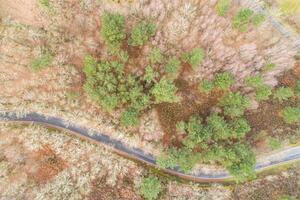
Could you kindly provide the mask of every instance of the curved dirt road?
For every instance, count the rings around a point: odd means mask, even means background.
[[[197,172],[190,174],[185,174],[177,169],[162,169],[156,165],[156,161],[154,156],[140,149],[136,148],[132,148],[127,146],[123,143],[104,134],[96,131],[92,131],[87,128],[68,123],[68,122],[60,118],[48,116],[42,114],[34,113],[30,113],[24,114],[20,116],[17,112],[0,112],[0,121],[5,122],[13,122],[41,124],[51,127],[67,131],[80,137],[88,140],[95,143],[100,143],[105,145],[111,147],[112,151],[125,157],[142,162],[153,167],[158,168],[163,171],[169,174],[175,175],[179,177],[190,181],[201,182],[222,182],[230,180],[231,176],[229,174],[226,170],[211,170],[208,172]],[[300,146],[290,148],[276,152],[266,156],[257,158],[257,163],[255,167],[255,171],[260,171],[274,166],[292,161],[296,161],[300,160]]]

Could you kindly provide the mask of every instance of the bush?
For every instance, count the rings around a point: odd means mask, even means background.
[[[161,63],[163,62],[164,57],[160,49],[158,48],[153,48],[150,53],[149,55],[149,59],[152,64]]]
[[[46,52],[48,53],[44,53],[39,57],[33,60],[30,64],[31,69],[34,71],[38,71],[50,66],[53,60],[53,56],[50,53]]]
[[[261,75],[257,75],[248,77],[245,79],[246,85],[250,86],[248,87],[258,88],[265,85],[263,78],[262,79]]]
[[[227,72],[225,72],[217,74],[215,79],[214,82],[214,86],[219,88],[225,90],[229,89],[234,83],[234,78],[232,74]]]
[[[285,122],[290,124],[295,123],[300,121],[300,109],[295,107],[287,107],[283,109],[282,113],[283,119]]]
[[[224,114],[233,117],[237,117],[243,115],[245,110],[250,106],[250,101],[244,96],[239,93],[230,93],[223,97],[222,97],[219,103],[223,108],[224,110]]]
[[[272,94],[272,88],[270,86],[266,85],[262,86],[256,89],[256,99],[257,101],[261,101],[268,100],[270,95]]]
[[[166,102],[171,103],[178,101],[178,99],[176,95],[177,89],[173,81],[169,80],[164,77],[159,81],[159,82],[155,84],[151,91],[151,93],[155,98],[155,102],[158,103]]]
[[[274,98],[279,100],[281,103],[283,100],[287,100],[287,99],[294,96],[294,93],[292,89],[288,87],[281,87],[277,89],[274,95]]]
[[[175,57],[173,57],[169,59],[166,65],[165,69],[166,73],[176,77],[178,74],[181,66],[179,65],[181,64],[179,60]]]
[[[216,6],[216,10],[218,14],[218,15],[223,16],[225,16],[229,10],[232,2],[231,0],[219,0]]]
[[[233,21],[233,27],[238,29],[243,32],[247,30],[248,25],[251,21],[252,17],[254,13],[253,11],[247,8],[246,9],[242,9],[234,16]]]
[[[281,146],[281,144],[279,140],[275,138],[269,138],[268,140],[268,144],[271,149],[274,150],[279,149]]]
[[[140,187],[140,192],[145,199],[149,200],[153,200],[157,199],[159,194],[162,190],[161,182],[160,181],[157,177],[151,176],[148,177],[143,179],[143,180]]]
[[[194,48],[191,52],[185,53],[182,55],[182,60],[185,62],[189,63],[193,69],[196,69],[197,66],[202,63],[203,60],[205,56],[205,53],[203,49],[201,48]]]
[[[122,41],[126,38],[125,27],[125,19],[122,15],[113,13],[106,13],[102,16],[101,20],[102,22],[101,35],[108,46],[113,49],[117,49],[120,48]]]
[[[214,86],[214,83],[211,81],[207,80],[203,80],[202,83],[201,81],[198,87],[200,91],[206,93],[204,94],[208,94],[213,90]]]
[[[145,44],[145,43],[149,41],[150,37],[151,37],[155,34],[156,30],[156,28],[154,24],[150,23],[143,22],[139,22],[134,26],[132,31],[130,40],[129,41],[129,45],[136,46],[141,46]]]

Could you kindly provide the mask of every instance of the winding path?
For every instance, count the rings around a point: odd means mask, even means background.
[[[159,169],[169,174],[175,175],[182,178],[190,181],[201,182],[222,182],[230,180],[231,176],[229,174],[226,170],[214,170],[207,172],[197,172],[190,174],[185,174],[177,169],[161,169],[157,164],[154,156],[140,149],[128,147],[127,145],[102,133],[95,131],[91,131],[90,129],[72,124],[60,118],[48,116],[42,114],[34,113],[29,113],[20,115],[16,112],[0,112],[0,122],[12,122],[29,123],[40,124],[59,129],[65,130],[82,138],[98,144],[100,143],[105,145],[111,147],[112,151],[125,157],[130,158],[134,160],[140,161],[146,164]],[[258,158],[255,168],[256,171],[260,171],[270,167],[285,163],[292,161],[296,161],[300,160],[300,146],[297,146],[274,153],[264,157]]]

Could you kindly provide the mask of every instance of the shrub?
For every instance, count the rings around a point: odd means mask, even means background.
[[[198,87],[200,91],[205,93],[206,94],[210,93],[213,89],[214,87],[214,83],[212,81],[206,80],[202,80],[204,81],[201,81]]]
[[[224,110],[224,114],[233,117],[237,117],[243,115],[245,110],[250,106],[250,103],[248,99],[244,96],[239,93],[230,93],[223,97],[222,97],[219,103],[223,108]]]
[[[205,53],[203,49],[201,48],[194,48],[191,52],[185,53],[182,55],[182,59],[184,62],[188,62],[194,70],[199,64],[201,64],[205,56]]]
[[[230,0],[219,0],[216,6],[216,10],[218,14],[218,15],[223,16],[225,16],[230,8],[232,1]]]
[[[145,199],[149,200],[153,200],[157,199],[159,194],[162,190],[161,182],[160,181],[157,177],[151,176],[148,177],[143,179],[143,180],[140,187],[140,192]]]
[[[287,100],[287,99],[294,96],[294,93],[292,89],[288,87],[281,87],[277,89],[274,95],[274,98],[279,100],[281,103],[283,100]]]
[[[283,119],[285,122],[290,124],[295,123],[300,121],[300,109],[295,107],[287,107],[283,109],[282,113]]]
[[[252,19],[252,23],[256,26],[258,26],[262,24],[262,22],[266,21],[265,20],[265,16],[262,14],[258,14],[254,15]]]
[[[248,25],[251,21],[252,17],[254,13],[253,11],[247,8],[246,9],[242,9],[234,16],[233,21],[233,27],[238,29],[243,32],[247,30]]]
[[[295,94],[298,96],[300,96],[300,80],[298,80],[296,84],[295,90]]]
[[[53,60],[53,56],[50,53],[46,52],[48,53],[44,53],[39,57],[33,60],[30,64],[31,69],[35,71],[38,71],[43,69],[51,65],[51,64]]]
[[[271,149],[274,150],[279,149],[281,146],[281,144],[279,140],[275,138],[269,138],[268,140],[268,144]]]
[[[150,37],[151,37],[155,34],[156,30],[156,28],[154,24],[150,23],[143,22],[139,22],[134,26],[132,31],[130,41],[129,39],[129,44],[133,46],[141,46],[145,44],[145,43],[149,41]]]
[[[164,77],[159,81],[159,82],[155,84],[151,91],[151,93],[155,98],[155,102],[158,103],[167,102],[169,103],[176,102],[178,99],[176,95],[177,89],[173,81],[169,80]]]
[[[256,89],[256,99],[257,101],[261,101],[268,100],[270,95],[272,94],[272,88],[270,86],[266,85],[262,86]]]
[[[137,109],[133,108],[130,108],[128,109],[124,112],[122,114],[121,119],[120,121],[122,125],[126,127],[130,126],[134,126],[138,124],[139,122],[139,111]]]
[[[224,73],[220,73],[216,75],[214,82],[215,87],[217,87],[221,89],[226,90],[230,88],[234,82],[234,78],[232,74],[227,72],[222,72]]]
[[[177,76],[181,66],[179,65],[181,64],[179,60],[175,57],[173,57],[169,59],[166,65],[165,69],[166,73],[167,73],[173,76]]]
[[[267,63],[263,66],[262,71],[267,72],[272,70],[277,67],[276,66],[274,63],[267,62],[269,63]]]
[[[160,49],[158,48],[153,48],[150,53],[149,55],[149,59],[152,64],[161,63],[163,62],[164,57]]]
[[[254,75],[256,76],[251,76],[246,78],[245,81],[247,85],[254,88],[258,88],[265,85],[263,78],[262,79],[261,75]]]
[[[102,22],[101,35],[108,46],[113,49],[117,49],[120,48],[122,42],[125,38],[126,37],[125,28],[125,19],[122,15],[114,13],[106,13],[102,16],[101,20]]]

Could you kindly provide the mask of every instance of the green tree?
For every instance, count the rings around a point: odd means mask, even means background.
[[[239,118],[237,119],[233,119],[235,120],[231,121],[229,125],[230,127],[233,132],[232,136],[230,137],[235,138],[236,138],[240,139],[245,137],[246,133],[248,133],[251,129],[251,128],[247,120],[243,118]]]
[[[133,28],[130,39],[129,40],[129,44],[133,46],[141,46],[148,42],[151,37],[154,36],[155,32],[156,32],[156,28],[154,24],[150,23],[142,22],[138,22]]]
[[[151,93],[155,98],[155,102],[158,103],[166,102],[171,103],[178,101],[178,97],[176,95],[177,89],[173,81],[163,77],[159,82],[155,84],[151,91]]]
[[[214,87],[214,83],[212,81],[206,80],[202,80],[204,81],[201,81],[198,87],[200,91],[206,93],[204,94],[209,94],[213,89]]]
[[[287,107],[283,109],[282,112],[283,119],[285,122],[290,124],[295,123],[300,121],[300,109],[296,107]]]
[[[224,114],[233,117],[237,117],[243,115],[245,110],[250,106],[250,101],[244,96],[239,93],[228,93],[228,94],[221,98],[220,103],[219,101],[220,106],[222,106],[224,110]]]
[[[143,179],[143,180],[140,187],[140,192],[145,199],[149,200],[153,200],[157,199],[159,194],[162,190],[163,189],[161,183],[161,182],[158,178],[153,176],[149,176],[149,177]]]
[[[300,96],[300,80],[298,80],[296,84],[295,90],[295,94],[298,96]]]
[[[159,73],[155,71],[154,70],[151,66],[147,66],[145,69],[145,73],[143,79],[147,82],[145,83],[150,84],[156,82],[156,80],[159,76]]]
[[[175,57],[171,57],[168,61],[165,67],[165,69],[166,73],[170,75],[171,77],[175,77],[176,78],[179,72],[181,66],[179,65],[181,64],[179,60]]]
[[[196,69],[197,66],[203,62],[205,55],[205,51],[201,48],[195,48],[190,52],[184,53],[182,56],[182,60],[185,62],[189,63],[193,69]]]
[[[113,49],[117,49],[120,48],[122,41],[126,38],[125,27],[125,19],[122,15],[114,13],[105,13],[101,18],[102,26],[101,31],[101,35],[108,46]]]
[[[265,16],[262,14],[257,14],[255,15],[254,15],[252,19],[252,23],[256,26],[260,26],[265,20]]]
[[[234,78],[232,74],[228,72],[225,72],[217,74],[214,80],[214,86],[219,88],[225,90],[229,89],[234,83]]]
[[[230,0],[219,0],[216,6],[216,10],[218,14],[218,15],[223,16],[225,16],[228,12],[231,6],[232,1]]]
[[[294,96],[294,93],[292,89],[288,87],[281,87],[279,88],[275,91],[274,98],[280,101],[281,103],[284,100],[290,99],[289,98]]]
[[[245,82],[247,86],[255,88],[258,88],[265,85],[264,81],[261,75],[253,75],[255,76],[250,76],[245,79]]]
[[[152,64],[162,63],[164,58],[164,57],[160,49],[155,47],[155,48],[152,49],[149,55],[149,59]]]
[[[272,88],[270,86],[266,85],[262,86],[258,88],[256,88],[256,93],[255,91],[256,96],[256,100],[259,101],[261,101],[268,100],[270,96],[272,93]]]
[[[121,117],[121,121],[120,121],[122,125],[126,127],[130,126],[134,126],[138,124],[139,122],[139,111],[137,109],[133,108],[128,108],[127,110],[123,112]]]

